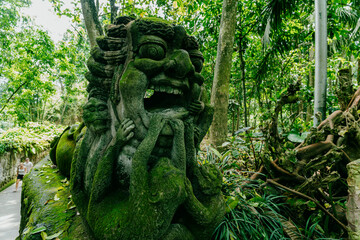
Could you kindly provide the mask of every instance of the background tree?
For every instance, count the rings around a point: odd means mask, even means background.
[[[229,86],[232,61],[233,48],[235,29],[236,20],[237,0],[225,0],[223,3],[219,37],[217,51],[216,63],[214,73],[214,78],[211,96],[211,103],[214,108],[214,116],[210,131],[210,135],[211,141],[214,146],[218,146],[224,142],[227,136],[228,129],[227,128],[227,115],[229,95]]]

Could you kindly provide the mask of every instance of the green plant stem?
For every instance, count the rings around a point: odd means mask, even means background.
[[[341,222],[332,214],[323,207],[319,202],[312,198],[304,194],[289,188],[279,183],[278,183],[271,179],[267,179],[266,182],[277,186],[284,189],[285,190],[297,195],[301,197],[309,200],[314,202],[320,209],[334,220],[346,231],[348,231],[347,227]]]

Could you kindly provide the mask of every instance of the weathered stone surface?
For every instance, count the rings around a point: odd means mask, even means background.
[[[76,240],[83,240],[92,239],[85,227],[81,218],[77,213],[77,209],[72,201],[71,195],[69,187],[69,182],[66,177],[60,174],[58,169],[52,168],[52,163],[48,157],[36,164],[31,172],[24,177],[22,188],[22,199],[21,215],[20,236],[16,239],[29,240],[42,239],[41,235],[46,236],[57,235],[58,239]]]
[[[62,174],[70,178],[70,174],[72,159],[76,144],[86,131],[84,123],[83,124],[70,126],[65,129],[61,135],[52,142],[50,152],[50,158],[54,165],[58,165],[57,166]]]
[[[84,221],[96,239],[149,240],[171,239],[192,240],[210,240],[213,232],[223,218],[225,212],[224,201],[221,192],[222,176],[215,166],[209,164],[199,165],[196,158],[196,149],[205,135],[212,121],[213,109],[208,102],[207,95],[203,86],[204,79],[200,74],[204,59],[195,38],[188,35],[183,27],[155,18],[133,19],[121,16],[114,24],[107,27],[108,36],[97,39],[98,46],[92,50],[88,65],[89,70],[87,74],[89,98],[84,106],[83,119],[87,129],[83,138],[69,139],[71,132],[65,132],[58,142],[55,157],[61,171],[67,175],[71,164],[71,189],[72,197]],[[72,164],[68,163],[72,155]],[[35,198],[35,202],[43,201]]]

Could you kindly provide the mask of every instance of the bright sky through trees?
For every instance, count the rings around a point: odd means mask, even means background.
[[[25,15],[32,17],[37,25],[43,26],[45,30],[47,30],[52,39],[56,42],[60,41],[67,29],[71,28],[71,19],[65,16],[60,17],[56,15],[49,1],[37,0],[33,0],[32,5],[28,8],[23,8],[22,11]],[[69,1],[65,1],[64,3],[66,7],[71,8],[72,6]]]

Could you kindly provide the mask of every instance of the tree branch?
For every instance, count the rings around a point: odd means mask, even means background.
[[[321,210],[329,216],[337,223],[347,232],[348,230],[346,226],[341,222],[332,214],[323,207],[319,202],[312,198],[304,194],[289,188],[285,186],[278,183],[271,179],[267,179],[267,183],[270,183],[284,189],[285,190],[301,197],[309,200],[314,202]]]
[[[22,87],[28,82],[28,80],[24,82],[11,94],[11,95],[7,100],[3,107],[0,109],[0,113],[3,111],[11,99],[21,88]]]

